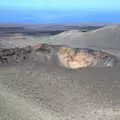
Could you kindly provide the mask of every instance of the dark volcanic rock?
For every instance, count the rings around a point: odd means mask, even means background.
[[[8,63],[6,64],[13,62],[11,63],[21,62],[26,59],[28,58],[28,54],[32,52],[32,47],[30,46],[26,46],[28,47],[21,48],[17,48],[5,49],[1,49],[0,52],[0,59],[1,63],[5,64]]]

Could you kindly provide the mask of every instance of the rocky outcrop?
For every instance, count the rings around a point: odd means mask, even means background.
[[[59,60],[63,67],[64,66],[66,68],[72,69],[76,69],[88,67],[98,67],[96,66],[103,67],[101,66],[107,67],[111,67],[115,65],[116,61],[116,57],[109,54],[101,51],[97,51],[89,49],[75,49],[64,47],[60,47],[58,53],[57,53]]]
[[[44,54],[48,61],[49,60],[57,60],[58,65],[59,65],[66,68],[71,69],[76,69],[90,67],[111,67],[115,65],[116,63],[116,57],[112,55],[102,51],[99,51],[86,48],[87,49],[79,48],[71,48],[66,46],[62,46],[50,45],[44,44],[40,47],[42,48],[36,49],[40,52],[46,53]]]
[[[96,51],[91,49],[85,48],[87,49],[79,48],[72,48],[65,46],[60,46],[44,44],[37,44],[37,45],[22,47],[24,48],[18,48],[18,47],[6,49],[1,48],[0,53],[0,62],[3,64],[12,64],[21,63],[28,59],[29,59],[29,55],[34,52],[34,53],[38,52],[43,54],[44,55],[39,57],[45,57],[49,63],[50,59],[51,61],[55,61],[54,65],[56,63],[60,66],[70,69],[76,69],[90,67],[100,67],[102,66],[107,67],[111,67],[115,65],[116,63],[116,57],[107,53],[106,53],[102,51]]]

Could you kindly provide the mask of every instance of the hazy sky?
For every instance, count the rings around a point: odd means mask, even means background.
[[[94,9],[119,9],[120,11],[120,0],[1,0],[0,3],[0,7],[3,8],[5,7],[10,8],[8,7],[13,8],[17,8],[21,7],[34,9],[53,9],[51,8],[60,9],[81,9],[79,8],[84,9],[85,8],[91,9],[89,8]]]

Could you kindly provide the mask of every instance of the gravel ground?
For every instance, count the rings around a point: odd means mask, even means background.
[[[0,72],[0,116],[0,120],[16,120],[16,118],[19,120],[77,120],[119,120],[120,118],[120,91],[119,93],[120,88],[119,71],[120,67],[119,66],[111,68],[90,68],[73,71],[72,70],[64,69],[52,64],[45,62],[38,57],[37,59],[33,59],[30,61],[22,65],[10,66],[8,67],[2,66]]]

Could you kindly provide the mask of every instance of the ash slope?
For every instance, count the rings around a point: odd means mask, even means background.
[[[86,32],[82,32],[78,30],[76,30],[66,31],[57,35],[53,36],[50,37],[47,42],[48,44],[63,45],[67,45],[71,47],[84,48],[99,49],[97,50],[101,49],[106,52],[107,52],[116,56],[118,56],[119,59],[120,57],[120,25],[112,25],[114,26],[109,26],[105,27],[95,30]],[[44,43],[45,42],[41,40],[41,42],[42,42]]]

